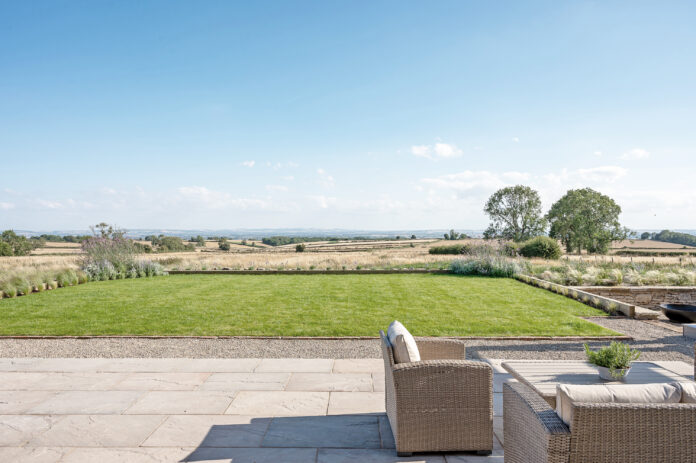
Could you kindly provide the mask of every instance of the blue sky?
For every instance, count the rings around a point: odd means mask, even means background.
[[[478,2],[470,1],[316,2],[0,1],[0,228],[45,230],[82,228],[103,220],[128,228],[221,228],[292,227],[393,229],[398,228],[485,228],[484,201],[498,187],[520,183],[538,188],[547,208],[569,188],[590,186],[614,197],[624,209],[623,222],[633,228],[696,228],[696,129],[696,5],[692,2]]]

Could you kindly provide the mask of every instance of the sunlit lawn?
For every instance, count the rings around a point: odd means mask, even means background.
[[[605,315],[600,311],[564,297],[509,279],[418,274],[393,275],[180,275],[143,279],[96,282],[0,301],[0,335],[261,335],[284,336],[374,336],[394,319],[401,320],[416,336],[589,335],[610,335],[615,333],[578,317]]]

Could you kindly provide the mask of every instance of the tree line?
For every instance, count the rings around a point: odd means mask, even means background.
[[[631,231],[619,223],[621,208],[613,199],[590,188],[572,189],[552,205],[549,211],[544,215],[538,192],[528,186],[516,185],[498,190],[486,202],[484,212],[491,218],[491,223],[484,233],[484,238],[491,239],[497,238],[521,242],[539,236],[547,235],[562,242],[567,252],[580,252],[584,250],[593,253],[607,253],[612,241],[625,239]]]

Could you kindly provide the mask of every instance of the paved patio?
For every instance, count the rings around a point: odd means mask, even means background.
[[[502,407],[502,383],[511,378],[500,367],[500,360],[488,360],[494,366],[495,452],[487,458],[465,453],[418,455],[412,458],[396,458],[392,434],[384,410],[384,375],[382,359],[0,359],[0,462],[130,462],[214,462],[253,463],[278,462],[316,463],[371,462],[388,463],[406,461],[436,463],[503,462]],[[692,366],[681,362],[656,362],[680,374],[693,375]]]

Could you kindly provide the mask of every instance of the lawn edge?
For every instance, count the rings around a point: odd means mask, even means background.
[[[341,337],[321,336],[245,336],[214,336],[156,335],[67,335],[63,336],[51,335],[0,335],[0,340],[7,339],[129,339],[247,339],[270,340],[378,340],[379,336],[345,336]],[[531,341],[540,340],[578,341],[589,340],[633,340],[633,337],[625,335],[609,335],[605,336],[466,336],[416,337],[416,339],[430,339],[434,338],[441,339],[468,340],[527,340]]]

